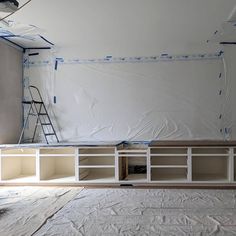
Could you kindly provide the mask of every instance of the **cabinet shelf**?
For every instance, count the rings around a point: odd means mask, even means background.
[[[147,181],[147,177],[146,174],[130,174],[123,180],[120,181],[124,182],[122,181],[127,182],[127,181],[134,182],[145,182]]]
[[[186,182],[187,180],[187,169],[185,168],[173,168],[168,167],[164,168],[151,168],[151,181],[163,181],[180,182]]]
[[[36,176],[36,157],[34,156],[10,156],[2,158],[1,159],[1,177],[3,181],[24,182],[35,182],[37,181]]]
[[[228,181],[229,177],[229,157],[227,156],[211,156],[206,155],[202,156],[193,156],[192,159],[192,180],[195,181]]]
[[[40,181],[47,182],[71,182],[75,181],[75,155],[76,149],[74,148],[68,148],[62,147],[64,148],[41,148],[40,151]]]
[[[115,168],[115,166],[113,165],[80,165],[79,168]]]
[[[115,169],[113,168],[92,168],[88,167],[90,168],[83,168],[79,169],[79,179],[80,181],[93,182],[114,182],[115,180]]]
[[[160,156],[167,155],[178,155],[182,156],[183,155],[187,155],[187,148],[179,147],[164,147],[154,148],[152,147],[150,151],[150,155],[152,156],[153,155],[162,155]]]
[[[188,166],[186,165],[151,165],[151,168],[188,168]]]
[[[128,181],[133,182],[143,182],[147,181],[147,149],[124,149],[122,150],[118,150],[119,168],[119,181],[123,181],[128,182]]]

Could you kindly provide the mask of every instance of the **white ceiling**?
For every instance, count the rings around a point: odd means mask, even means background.
[[[32,0],[32,2],[9,18],[10,19],[24,23],[35,25],[46,30],[44,35],[58,46],[65,55],[85,57],[99,57],[107,55],[120,56],[133,56],[158,55],[162,53],[180,54],[185,53],[216,52],[218,46],[206,42],[228,17],[236,4],[236,0]],[[19,0],[21,4],[27,0]]]

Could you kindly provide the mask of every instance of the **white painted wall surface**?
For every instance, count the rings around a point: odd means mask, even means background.
[[[234,109],[233,102],[228,102],[228,96],[225,92],[230,84],[224,82],[226,78],[219,79],[219,74],[224,74],[222,60],[203,60],[201,61],[142,63],[59,65],[58,70],[54,72],[54,65],[25,68],[26,85],[31,84],[39,86],[43,92],[61,140],[66,141],[123,140],[180,139],[230,139],[236,135],[233,127],[233,120],[231,114]],[[56,44],[54,55],[41,51],[39,56],[31,57],[32,61],[47,59],[54,61],[55,57],[88,59],[103,58],[109,55],[114,57],[133,56],[150,56],[165,53],[173,54],[214,53],[221,49],[219,45],[206,42],[227,18],[235,4],[235,0],[222,1],[218,0],[141,0],[115,1],[105,0],[97,1],[93,0],[83,1],[44,0],[35,1],[22,11],[17,12],[13,17],[14,20],[33,24],[45,30],[45,36]],[[225,134],[225,128],[229,128],[233,133]],[[57,97],[57,103],[53,105],[53,96]],[[236,87],[232,84],[232,90]]]
[[[124,140],[182,139],[221,139],[225,137],[220,131],[223,122],[218,118],[222,111],[222,102],[224,102],[224,95],[219,95],[222,84],[218,74],[223,73],[223,65],[221,60],[203,60],[201,61],[188,61],[145,63],[134,63],[66,65],[59,65],[56,72],[51,66],[25,68],[25,77],[29,79],[29,83],[39,86],[48,102],[54,122],[59,130],[60,138],[65,141]],[[57,97],[57,103],[53,105],[53,96]],[[44,57],[37,56],[36,60]]]
[[[0,143],[17,143],[19,138],[22,125],[22,73],[22,52],[16,49],[2,41],[0,41]]]
[[[235,93],[236,85],[236,45],[226,45],[224,46],[225,56],[226,72],[227,76],[226,75],[227,81],[226,79],[227,86],[226,97],[225,110],[227,111],[226,115],[227,119],[226,121],[228,126],[230,127],[232,135],[232,139],[236,139],[236,103],[235,105],[236,97],[236,91]]]

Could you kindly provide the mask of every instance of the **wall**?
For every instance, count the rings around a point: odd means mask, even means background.
[[[0,42],[0,106],[1,110],[0,115],[0,143],[16,143],[18,140],[20,134],[22,122],[22,104],[21,106],[22,98],[22,52],[12,47],[1,41]]]
[[[236,85],[236,45],[226,45],[224,46],[225,56],[225,60],[226,78],[227,78],[225,82],[227,84],[225,110],[228,111],[225,115],[229,118],[226,121],[227,126],[230,128],[232,135],[232,139],[236,139],[236,105],[235,107],[236,95],[235,91]]]
[[[224,76],[222,59],[217,60],[181,61],[170,62],[140,63],[82,64],[69,64],[59,65],[57,71],[53,70],[55,65],[26,67],[25,71],[26,85],[31,84],[39,86],[47,103],[56,128],[61,140],[65,141],[130,140],[149,140],[158,139],[162,140],[171,139],[222,139],[231,137],[223,132],[225,125],[219,117],[224,112],[222,106],[225,102],[224,93],[218,94],[222,87],[222,80],[218,78],[220,73]],[[40,52],[40,55],[29,59],[33,61],[51,59],[49,54]],[[53,103],[53,96],[56,96],[56,104]]]

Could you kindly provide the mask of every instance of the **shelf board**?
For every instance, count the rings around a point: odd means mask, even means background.
[[[192,180],[193,182],[197,181],[206,182],[227,182],[229,181],[228,178],[222,175],[216,174],[193,174],[192,176]]]
[[[147,150],[139,149],[133,149],[135,150],[130,149],[127,149],[123,150],[119,150],[116,152],[121,153],[147,153]]]
[[[151,177],[151,182],[159,182],[163,181],[174,182],[187,182],[187,176],[182,174],[172,174],[160,175],[152,174]]]
[[[49,177],[45,180],[40,180],[40,182],[53,182],[51,183],[55,182],[66,183],[71,182],[75,182],[75,176],[73,175],[69,176],[71,175],[54,175]]]
[[[1,157],[36,157],[36,154],[1,154]]]
[[[147,157],[147,154],[118,154],[119,157]]]
[[[193,154],[192,152],[192,157],[196,156],[211,157],[217,156],[218,157],[229,157],[229,154],[208,154],[210,153],[202,154]]]
[[[13,178],[4,180],[2,180],[2,182],[6,182],[19,183],[26,183],[24,182],[31,183],[38,182],[37,177],[34,175],[20,175]]]
[[[75,157],[75,154],[40,154],[40,157]]]
[[[151,165],[151,168],[188,168],[188,166],[186,165]]]
[[[88,175],[84,178],[78,181],[80,182],[84,182],[99,183],[97,182],[101,183],[114,182],[116,182],[115,178],[116,177],[112,175],[100,174],[90,174]]]
[[[133,182],[147,182],[147,174],[130,174],[123,180],[118,181],[121,182],[130,182],[128,181]]]
[[[116,155],[113,153],[111,154],[79,154],[79,157],[113,157]]]
[[[82,169],[83,168],[115,168],[115,165],[79,165],[78,167]]]
[[[186,154],[176,154],[172,153],[174,154],[150,154],[151,157],[174,157],[172,158],[177,157],[187,157],[188,156],[186,152]]]

